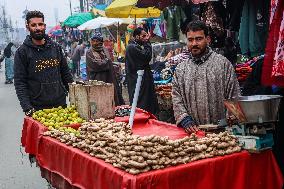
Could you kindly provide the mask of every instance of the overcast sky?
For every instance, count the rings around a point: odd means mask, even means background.
[[[22,18],[23,14],[23,12],[26,8],[26,6],[28,10],[39,10],[44,13],[45,17],[45,23],[46,23],[48,27],[52,27],[56,25],[56,21],[55,16],[57,11],[59,21],[63,21],[70,15],[69,0],[0,0],[0,4],[1,6],[5,5],[6,6],[7,14],[11,17],[14,24],[15,24],[16,20],[18,21],[18,27],[24,27],[24,19]],[[72,10],[74,10],[74,8],[79,6],[79,0],[71,0],[72,6]]]

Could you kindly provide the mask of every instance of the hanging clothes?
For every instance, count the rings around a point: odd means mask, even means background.
[[[199,14],[200,9],[200,5],[198,4],[193,4],[190,0],[187,5],[182,6],[183,12],[185,13],[186,19],[185,21],[181,23],[181,30],[183,33],[184,35],[186,32],[186,28],[189,22],[193,21],[200,20],[200,12]]]
[[[276,51],[274,58],[272,70],[272,77],[277,77],[279,76],[284,77],[284,13],[283,11],[283,15],[281,24],[279,33],[279,37],[277,46]]]
[[[117,55],[121,57],[125,57],[126,49],[125,45],[122,41],[119,43],[115,43],[114,46],[114,50]]]
[[[269,31],[269,35],[265,51],[266,56],[265,57],[263,65],[262,79],[262,83],[265,85],[276,85],[280,87],[284,87],[284,1],[282,0],[272,0],[271,3],[271,14]]]
[[[264,0],[260,1],[256,0],[245,0],[244,6],[243,8],[240,28],[239,35],[239,40],[242,54],[247,55],[252,57],[260,55],[265,53],[264,52],[265,46],[268,32],[269,20],[269,6],[270,0]]]
[[[154,28],[153,33],[158,36],[161,37],[163,37],[163,33],[162,33],[160,25],[161,25],[161,19],[154,19],[153,22]]]
[[[242,14],[241,15],[242,12],[245,0],[227,0],[226,3],[226,7],[227,13],[228,15],[226,28],[232,31],[238,32],[240,28],[240,25]]]
[[[142,24],[142,28],[144,28],[147,33],[149,33],[151,29],[152,21],[153,23],[153,18],[148,18],[144,20]]]
[[[220,2],[209,2],[202,4],[200,8],[201,20],[205,22],[208,27],[209,25],[210,31],[210,36],[212,40],[211,43],[211,47],[214,48],[220,48],[224,46],[225,38],[225,32],[224,28],[226,20],[226,11],[224,5]]]
[[[171,41],[175,41],[179,39],[179,33],[181,21],[182,22],[186,20],[186,17],[181,7],[179,6],[170,6],[166,8],[165,8],[162,15],[162,21],[165,20],[167,28],[166,27],[167,33],[167,39]]]
[[[129,32],[125,32],[125,38],[126,46],[127,46],[131,38],[131,35],[133,35]]]
[[[114,45],[113,41],[108,39],[109,40],[104,40],[104,47],[108,50],[111,60],[114,61]]]
[[[161,20],[161,23],[160,28],[162,33],[162,37],[165,38],[166,38],[167,34],[165,33],[167,32],[166,27],[166,22]]]

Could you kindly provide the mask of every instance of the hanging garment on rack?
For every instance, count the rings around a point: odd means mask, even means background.
[[[154,34],[160,37],[163,37],[163,33],[162,33],[160,25],[161,25],[161,19],[154,19],[153,22],[154,27],[153,34]]]
[[[238,32],[240,28],[241,16],[242,18],[242,12],[245,0],[227,0],[226,3],[226,7],[227,13],[228,15],[226,28],[232,31]]]
[[[125,32],[125,40],[126,46],[127,46],[131,38],[131,33],[129,32]]]
[[[186,31],[186,28],[189,22],[193,21],[200,20],[200,12],[199,14],[200,9],[200,5],[198,4],[193,4],[190,0],[187,5],[182,6],[182,9],[185,14],[186,18],[186,20],[185,21],[181,23],[181,30],[185,35]]]
[[[257,56],[264,53],[265,46],[268,32],[269,22],[269,6],[270,0],[264,0],[260,1],[256,0],[245,0],[244,6],[243,8],[240,28],[239,35],[239,40],[242,54],[247,55],[252,57]]]
[[[202,4],[200,8],[201,20],[205,22],[208,27],[209,25],[210,31],[210,36],[212,40],[211,44],[212,48],[220,48],[224,46],[224,42],[225,36],[224,26],[226,19],[226,17],[225,8],[221,2],[210,2]]]
[[[172,40],[170,41],[178,40],[179,38],[180,23],[186,20],[186,17],[181,7],[179,6],[170,6],[166,8],[165,8],[163,12],[162,18],[162,22],[164,20],[166,21],[167,31],[167,39]]]
[[[164,21],[162,22],[161,23],[160,28],[162,33],[162,37],[165,38],[166,38],[167,34],[165,33],[167,32],[166,27],[166,22]]]
[[[277,46],[274,58],[272,72],[272,77],[277,77],[279,76],[284,77],[284,13],[283,11],[282,22],[280,27],[279,36],[279,37]]]
[[[278,0],[275,0],[271,1],[271,15],[269,32],[269,36],[268,38],[266,47],[265,52],[266,55],[264,60],[262,78],[262,83],[266,85],[276,85],[280,87],[284,87],[284,1]]]
[[[146,32],[151,34],[151,30],[153,22],[154,19],[152,18],[147,18],[146,20],[145,18],[145,23],[143,24],[143,28],[144,28]]]

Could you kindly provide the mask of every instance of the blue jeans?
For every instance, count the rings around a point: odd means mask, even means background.
[[[5,73],[6,81],[13,80],[14,76],[14,59],[12,58],[5,58]]]

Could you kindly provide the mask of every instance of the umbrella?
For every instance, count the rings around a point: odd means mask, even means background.
[[[104,27],[113,25],[118,23],[122,23],[123,21],[122,19],[114,18],[98,17],[99,18],[95,18],[86,22],[78,27],[79,30],[91,30]]]
[[[94,15],[99,15],[105,17],[106,15],[105,16],[105,12],[106,11],[102,10],[96,8],[92,8],[92,10],[90,11],[92,11]]]
[[[159,17],[161,13],[162,12],[158,9],[153,7],[143,8],[139,8],[134,6],[137,4],[138,0],[115,0],[114,2],[109,5],[106,9],[106,13],[107,17],[123,18],[134,17],[140,18]]]
[[[48,35],[51,36],[56,36],[57,37],[62,36],[63,32],[63,31],[60,25],[58,25],[54,27],[49,30]]]
[[[106,4],[98,4],[94,7],[97,9],[101,10],[105,10],[107,6]]]
[[[69,16],[63,23],[63,26],[67,26],[72,28],[77,27],[88,21],[93,19],[95,17],[93,13],[89,12],[85,13],[80,13]]]
[[[94,15],[99,15],[105,17],[106,17],[105,11],[94,8],[93,7],[92,11]],[[126,18],[119,18],[123,21],[119,23],[126,24],[130,24],[134,23],[134,18],[129,18],[130,17]],[[140,23],[146,18],[137,18],[136,21],[136,23]]]

